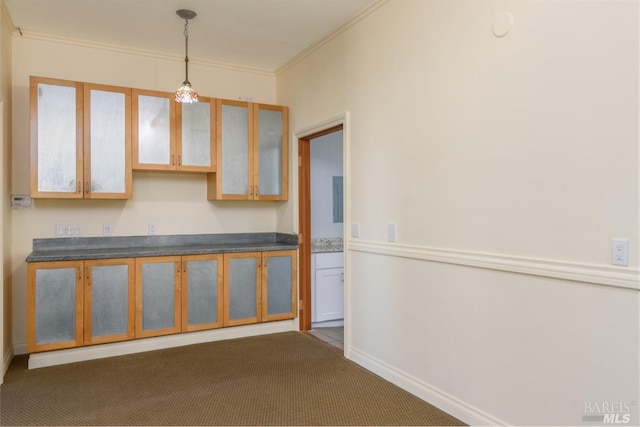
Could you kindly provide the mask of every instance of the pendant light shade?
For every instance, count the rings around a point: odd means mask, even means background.
[[[176,14],[181,18],[185,20],[184,32],[185,40],[185,79],[182,85],[176,93],[175,98],[176,102],[181,103],[191,103],[198,102],[198,94],[192,87],[188,79],[188,26],[189,20],[194,18],[198,15],[194,11],[182,9],[176,11]]]

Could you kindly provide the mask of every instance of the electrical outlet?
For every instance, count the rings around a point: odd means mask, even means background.
[[[65,238],[70,237],[81,237],[81,226],[79,225],[60,224],[56,224],[56,237],[61,237]]]
[[[155,235],[156,233],[156,225],[154,224],[148,224],[148,234],[151,235]]]
[[[611,262],[613,265],[628,266],[629,264],[629,241],[626,239],[612,239],[611,254]]]
[[[107,224],[103,224],[103,236],[107,237],[112,235],[112,229],[111,225]]]

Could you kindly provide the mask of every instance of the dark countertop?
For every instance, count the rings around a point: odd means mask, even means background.
[[[297,235],[280,233],[236,233],[232,234],[171,235],[165,236],[136,236],[33,239],[33,252],[26,258],[27,262],[125,258],[228,253],[291,250],[298,249]]]

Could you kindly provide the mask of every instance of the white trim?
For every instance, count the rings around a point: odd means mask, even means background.
[[[538,276],[567,280],[578,282],[622,288],[636,290],[640,290],[640,273],[639,269],[620,268],[591,264],[580,264],[561,261],[538,259],[477,252],[471,252],[392,243],[368,241],[346,239],[346,247],[349,251],[369,253],[452,264]]]
[[[124,355],[149,351],[216,341],[240,338],[284,332],[295,331],[295,320],[290,320],[249,325],[178,334],[152,338],[113,343],[40,353],[30,354],[28,368],[32,369],[77,362]]]
[[[14,30],[14,36],[27,39],[52,42],[74,46],[91,48],[153,58],[183,62],[185,58],[178,55],[173,55],[151,50],[140,49],[124,46],[77,39],[32,31],[26,30],[22,30],[22,35],[16,36],[18,30]],[[189,57],[189,63],[210,67],[271,77],[276,77],[273,71],[216,62],[194,57]]]
[[[2,374],[0,377],[0,384],[4,383],[3,382],[4,376],[6,373],[14,356],[14,351],[13,346],[10,345],[5,353],[4,352],[3,359],[3,367]]]
[[[285,71],[311,54],[362,20],[388,2],[390,0],[376,0],[374,2],[344,24],[322,39],[312,44],[308,47],[281,66],[275,70],[275,74],[277,75]]]
[[[27,347],[26,342],[23,342],[19,343],[14,343],[13,346],[14,355],[20,355],[27,354]]]
[[[375,358],[356,348],[349,348],[350,359],[356,363],[396,385],[449,414],[470,425],[510,425],[510,424],[491,415],[486,413],[471,405],[459,400],[443,391],[391,366],[380,360]]]
[[[348,234],[348,226],[351,222],[351,196],[350,163],[350,113],[347,111],[342,114],[329,118],[325,120],[298,130],[294,132],[294,141],[301,139],[339,125],[343,125],[343,196],[344,200],[343,235],[343,241],[346,241]],[[351,269],[350,260],[346,251],[344,254],[344,269],[345,273],[344,290],[344,347],[344,354],[348,359],[351,340],[351,314],[350,310],[351,306],[351,290],[350,273]],[[296,172],[294,181],[293,216],[295,222],[294,229],[299,234],[299,185],[298,166],[295,167]],[[294,165],[298,164],[297,157],[299,156],[296,143],[296,159]],[[383,0],[383,3],[389,0]]]

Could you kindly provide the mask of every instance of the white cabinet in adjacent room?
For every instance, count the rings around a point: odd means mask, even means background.
[[[312,259],[313,281],[312,279],[313,295],[312,322],[316,323],[340,320],[344,319],[344,260],[342,251],[332,253],[321,253],[313,254]]]

